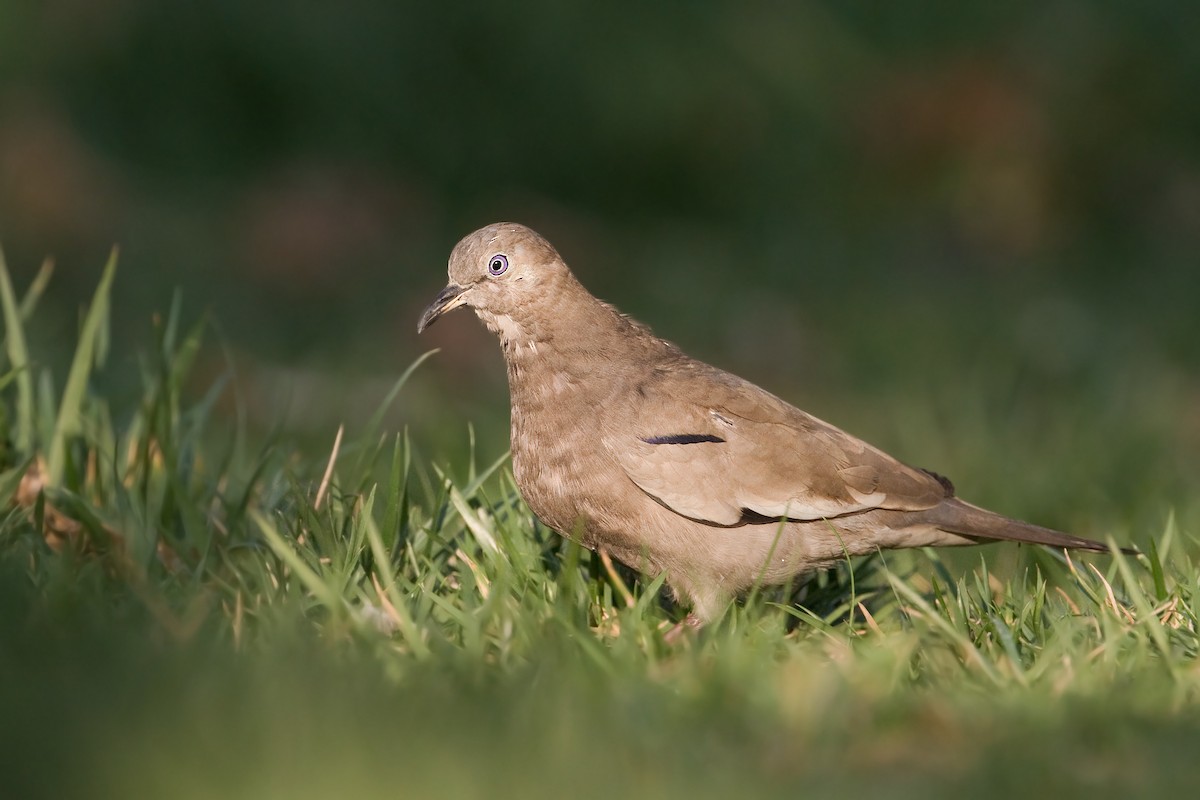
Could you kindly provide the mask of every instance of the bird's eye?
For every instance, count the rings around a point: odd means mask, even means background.
[[[496,254],[490,259],[488,267],[489,273],[493,276],[498,276],[502,274],[507,270],[509,265],[507,257],[503,254]]]

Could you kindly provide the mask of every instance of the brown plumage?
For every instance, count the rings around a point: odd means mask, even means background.
[[[907,466],[866,443],[798,409],[745,380],[694,359],[586,291],[548,241],[524,226],[503,222],[480,229],[459,242],[449,258],[449,283],[417,323],[419,333],[449,309],[468,304],[501,342],[510,385],[512,460],[516,482],[530,508],[548,525],[651,575],[666,571],[668,583],[701,622],[718,617],[732,596],[759,582],[778,583],[881,548],[962,545],[1000,539],[1107,552],[1106,545],[1001,516],[956,499],[951,482],[931,472]]]

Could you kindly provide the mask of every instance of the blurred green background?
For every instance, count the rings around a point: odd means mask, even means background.
[[[461,235],[500,218],[529,223],[553,241],[588,287],[683,346],[915,461],[953,474],[965,495],[1064,526],[1063,505],[1115,524],[1160,524],[1171,499],[1200,481],[1200,278],[1200,11],[1194,2],[844,3],[461,3],[102,0],[9,1],[0,6],[0,232],[17,283],[26,283],[47,253],[58,262],[53,289],[34,323],[71,350],[78,312],[114,242],[123,250],[115,297],[119,341],[145,341],[151,313],[166,307],[176,286],[195,315],[211,309],[223,347],[210,347],[202,381],[234,368],[244,409],[263,428],[278,422],[327,443],[339,421],[360,419],[415,356],[435,345],[444,351],[419,373],[393,419],[441,457],[463,457],[471,420],[488,461],[507,447],[503,368],[495,342],[463,312],[417,339],[414,320],[443,283],[446,255]],[[1063,501],[1039,455],[1087,473],[1092,495]],[[1013,464],[1001,481],[973,479],[987,461]],[[134,373],[132,361],[108,365],[114,392]],[[1114,425],[1127,429],[1119,448],[1104,445]]]
[[[963,497],[1063,530],[1147,547],[1175,517],[1181,540],[1193,550],[1200,519],[1200,3],[1039,2],[572,2],[537,0],[490,4],[360,1],[0,0],[0,242],[22,293],[46,255],[58,265],[27,337],[59,382],[110,247],[121,246],[109,363],[92,388],[121,426],[142,397],[138,353],[178,287],[189,316],[211,314],[194,396],[233,373],[217,413],[231,428],[244,418],[257,436],[281,425],[298,447],[266,482],[284,482],[295,471],[299,497],[345,421],[349,443],[363,438],[363,421],[421,353],[439,346],[395,403],[388,430],[408,428],[425,459],[462,476],[474,425],[480,463],[508,448],[504,371],[496,342],[464,311],[418,338],[415,323],[443,282],[453,243],[476,227],[502,219],[528,223],[552,240],[588,287],[692,352],[763,386],[907,460],[952,476]],[[1157,653],[1103,616],[1106,647],[1065,646],[1091,616],[1062,621],[1064,666],[1028,693],[957,673],[957,652],[911,635],[899,614],[878,648],[867,639],[847,666],[816,631],[787,654],[752,629],[719,640],[692,660],[643,651],[634,634],[596,644],[585,619],[547,626],[497,667],[478,641],[417,670],[388,641],[330,639],[304,590],[258,610],[261,626],[240,639],[241,589],[163,579],[160,590],[177,619],[93,561],[48,558],[34,532],[17,526],[0,567],[0,751],[11,754],[3,779],[15,796],[333,796],[382,785],[410,795],[1177,796],[1194,785],[1194,648],[1159,672]],[[989,575],[1022,573],[1028,550],[999,546],[945,555]],[[889,554],[887,565],[931,572],[926,556]],[[1168,575],[1190,593],[1191,565],[1169,565]],[[544,618],[520,606],[513,615],[533,630]]]

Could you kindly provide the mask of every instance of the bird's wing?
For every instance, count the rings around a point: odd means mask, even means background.
[[[662,371],[640,385],[632,430],[611,430],[605,442],[629,478],[644,491],[681,515],[721,525],[736,525],[749,511],[765,517],[815,520],[873,509],[922,510],[935,506],[954,492],[949,483],[933,474],[903,464],[862,441],[790,405],[746,381],[695,361],[685,367]]]

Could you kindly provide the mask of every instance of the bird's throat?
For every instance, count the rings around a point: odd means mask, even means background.
[[[526,329],[511,316],[504,314],[498,314],[481,309],[476,312],[487,329],[498,337],[506,352],[514,345],[523,345],[530,337]]]

